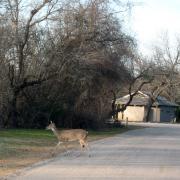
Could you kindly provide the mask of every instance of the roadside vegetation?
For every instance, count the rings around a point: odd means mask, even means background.
[[[42,130],[10,129],[6,129],[4,130],[0,130],[0,177],[14,172],[20,169],[31,165],[42,160],[48,159],[53,157],[64,151],[64,147],[60,146],[57,151],[53,154],[55,147],[57,143],[57,139],[51,131],[46,130]],[[125,132],[129,130],[140,128],[141,127],[133,126],[126,127],[122,126],[121,128],[110,128],[97,131],[89,131],[88,141],[92,141],[113,136],[117,134]],[[76,142],[72,143],[68,143],[68,149],[75,148],[79,148],[79,144]]]

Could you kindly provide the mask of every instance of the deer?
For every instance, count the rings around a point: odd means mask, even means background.
[[[79,141],[80,146],[81,148],[81,152],[82,150],[82,149],[86,147],[88,150],[88,145],[87,141],[88,131],[81,129],[77,129],[61,130],[57,129],[55,123],[54,124],[51,120],[50,123],[46,128],[48,130],[52,130],[54,134],[57,137],[58,141],[58,145],[57,143],[56,148],[61,144],[63,143],[75,141]],[[66,146],[65,147],[66,149]]]

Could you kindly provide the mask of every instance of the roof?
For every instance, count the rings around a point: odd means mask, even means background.
[[[147,95],[150,94],[146,92],[146,93],[140,91],[137,93],[138,94],[134,96],[132,101],[131,101],[130,105],[143,106],[147,105],[148,103],[149,96]],[[157,100],[153,103],[153,106],[159,106],[178,107],[179,105],[175,103],[168,101],[165,97],[159,96],[155,99]],[[124,96],[120,98],[119,97],[116,101],[117,104],[125,104],[127,103],[129,99],[129,95],[125,95],[127,96]]]

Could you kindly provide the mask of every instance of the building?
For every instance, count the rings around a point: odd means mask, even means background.
[[[179,105],[175,103],[169,101],[165,98],[161,96],[158,96],[152,106],[151,109],[149,117],[149,121],[152,122],[171,122],[175,120],[176,116],[175,111],[176,113],[176,110]],[[132,102],[130,104],[123,113],[121,112],[118,113],[118,120],[125,120],[128,118],[129,121],[137,121],[142,122],[143,120],[145,108],[146,104],[147,106],[148,100],[149,98],[148,93],[146,93],[139,91],[133,98]],[[120,107],[121,106],[127,103],[128,99],[129,99],[129,95],[127,95],[120,98],[119,97],[116,101],[116,105]]]

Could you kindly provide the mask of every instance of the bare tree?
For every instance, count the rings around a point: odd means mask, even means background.
[[[4,38],[8,41],[8,45],[6,51],[4,51],[4,61],[7,67],[9,65],[7,72],[8,78],[10,85],[11,92],[11,96],[9,104],[9,114],[8,119],[10,119],[12,126],[17,127],[17,109],[16,105],[19,94],[27,87],[35,85],[40,84],[52,76],[45,74],[45,70],[42,66],[43,59],[33,59],[32,54],[34,53],[34,58],[37,54],[35,53],[38,51],[37,46],[32,53],[32,49],[33,43],[33,38],[35,31],[37,25],[42,22],[46,20],[54,14],[58,10],[55,7],[58,1],[49,0],[45,0],[40,3],[36,3],[30,6],[29,2],[25,2],[20,0],[5,0],[4,3],[3,12],[6,19],[6,23],[4,25],[6,29],[10,29],[10,33]],[[39,68],[40,72],[35,69],[32,70],[32,63],[36,64],[36,68]],[[25,10],[29,10],[29,15]]]
[[[152,105],[156,100],[158,96],[162,94],[171,101],[175,102],[180,98],[179,94],[180,80],[180,44],[178,38],[176,45],[171,45],[169,41],[167,34],[166,36],[158,46],[156,44],[153,58],[153,62],[154,66],[153,70],[154,78],[153,82],[147,86],[145,87],[149,89],[149,99],[147,104],[145,107],[144,121],[148,121],[149,116]]]
[[[3,39],[0,43],[2,50],[0,53],[2,61],[2,67],[4,67],[6,78],[3,82],[8,88],[8,94],[9,104],[7,105],[8,113],[8,120],[7,124],[15,127],[18,126],[18,118],[24,114],[26,118],[30,113],[33,120],[41,113],[41,109],[49,118],[52,113],[50,109],[54,109],[69,113],[68,115],[74,117],[79,114],[86,114],[86,117],[91,117],[99,121],[102,121],[111,101],[111,90],[121,87],[127,78],[133,80],[130,70],[130,65],[134,62],[136,51],[136,45],[134,39],[123,32],[120,21],[110,7],[109,1],[103,1],[97,0],[83,1],[77,0],[73,1],[47,0],[35,2],[16,0],[5,0],[3,6],[2,12],[4,20],[0,21],[1,24],[0,29]],[[49,112],[44,112],[44,108],[49,110]],[[20,123],[25,120],[20,119]]]
[[[127,102],[122,106],[120,107],[116,105],[116,93],[112,90],[113,97],[112,106],[112,114],[114,118],[115,119],[116,119],[117,113],[120,112],[124,112],[126,110],[127,106],[129,106],[132,101],[135,95],[136,96],[140,90],[142,90],[145,85],[152,83],[154,79],[154,75],[149,74],[150,69],[152,68],[150,64],[147,68],[145,65],[143,69],[141,63],[138,63],[139,67],[138,70],[139,72],[137,72],[133,67],[133,72],[132,70],[133,75],[126,83],[128,82],[128,86],[127,84],[129,98]],[[136,74],[138,73],[138,75],[134,76],[134,72]],[[137,63],[136,66],[137,68]]]

